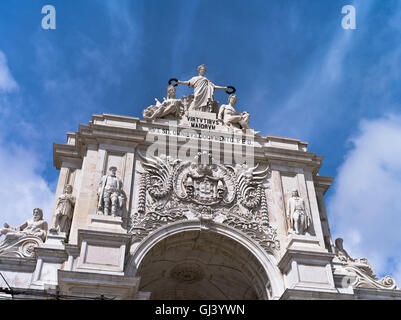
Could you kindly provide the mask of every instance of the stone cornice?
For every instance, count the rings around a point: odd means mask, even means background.
[[[348,294],[336,292],[326,292],[309,290],[301,289],[293,289],[287,288],[284,292],[280,298],[280,300],[337,300],[344,300],[357,299],[352,294]]]
[[[331,185],[334,180],[334,177],[332,177],[316,175],[313,180],[314,180],[314,184],[316,189],[322,191],[323,195],[325,194]]]
[[[54,165],[57,169],[61,168],[63,162],[71,163],[76,167],[80,167],[85,153],[89,145],[98,145],[101,140],[123,145],[131,144],[146,147],[152,143],[151,141],[146,141],[146,136],[151,127],[168,128],[169,122],[151,122],[143,121],[136,117],[123,116],[108,114],[98,115],[94,114],[88,125],[79,125],[78,132],[67,134],[67,144],[53,143],[53,161]],[[271,136],[250,136],[244,135],[244,138],[254,138],[255,147],[254,149],[255,161],[261,161],[286,162],[295,167],[308,167],[315,175],[321,167],[321,161],[323,157],[307,151],[307,143],[297,139]],[[204,133],[205,130],[190,128],[194,131]],[[214,134],[227,134],[227,132],[215,131]],[[176,128],[185,129],[189,127],[180,126]],[[178,145],[184,144],[184,141],[179,141]]]
[[[331,262],[335,255],[335,254],[327,252],[309,251],[298,250],[292,249],[287,249],[287,250],[281,259],[278,263],[278,265],[279,269],[283,271],[288,265],[291,260],[296,257],[298,261],[306,260],[304,261],[320,260],[324,260],[330,262]]]
[[[25,272],[33,272],[36,266],[37,261],[36,258],[28,258],[1,256],[0,259],[0,265],[2,266],[2,270],[9,270]]]
[[[64,261],[67,257],[67,254],[64,248],[62,246],[61,248],[55,247],[37,247],[36,246],[35,251],[37,257],[43,256],[47,256],[55,258],[63,259]]]
[[[57,168],[55,169],[60,169],[63,161],[66,162],[71,162],[75,163],[80,167],[81,162],[82,164],[83,154],[82,149],[78,148],[76,145],[62,144],[53,143],[53,165]]]

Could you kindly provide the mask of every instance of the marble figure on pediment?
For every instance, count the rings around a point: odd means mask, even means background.
[[[181,100],[176,98],[175,93],[176,95],[176,90],[173,85],[169,85],[167,89],[167,99],[164,98],[162,103],[156,98],[156,104],[150,106],[143,111],[143,116],[146,121],[151,121],[155,119],[159,119],[164,118],[171,116],[174,118],[181,118],[184,112],[184,104]]]
[[[237,101],[237,97],[235,94],[231,94],[228,100],[228,104],[223,104],[220,108],[218,115],[218,119],[223,120],[224,124],[230,127],[244,130],[249,129],[249,120],[250,116],[248,112],[243,112],[239,114],[234,107]]]
[[[369,259],[363,258],[353,259],[347,252],[343,247],[343,239],[338,237],[335,241],[335,252],[336,256],[333,262],[340,263],[343,265],[341,266],[336,266],[336,268],[344,269],[349,275],[353,275],[356,279],[353,283],[353,287],[365,287],[369,288],[390,289],[397,289],[395,279],[388,275],[381,279],[378,279],[373,270],[372,266],[368,260]]]
[[[43,218],[43,211],[39,208],[35,208],[33,211],[33,218],[26,220],[22,225],[18,226],[11,226],[7,223],[4,223],[4,227],[0,231],[0,235],[6,235],[0,247],[8,242],[13,240],[17,240],[26,236],[34,236],[39,238],[44,242],[47,236],[48,226],[47,222]]]

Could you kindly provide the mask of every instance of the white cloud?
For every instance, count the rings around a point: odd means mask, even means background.
[[[361,121],[358,134],[350,139],[353,147],[347,154],[343,163],[340,167],[336,179],[334,193],[328,200],[328,211],[334,238],[340,237],[344,238],[344,246],[353,258],[364,257],[369,259],[378,275],[390,274],[395,277],[399,286],[401,286],[401,240],[400,236],[401,216],[401,115],[389,115],[378,119]]]
[[[0,131],[0,188],[1,222],[6,222],[12,225],[19,225],[32,216],[33,207],[41,207],[44,211],[44,216],[47,221],[50,216],[54,196],[51,191],[47,182],[39,175],[40,170],[44,167],[35,152],[19,145],[9,142],[6,137],[8,133],[12,133],[16,123],[19,125],[19,130],[23,129],[26,135],[33,135],[33,131],[29,130],[30,124],[20,117],[11,117],[11,103],[8,95],[19,87],[17,83],[13,78],[7,64],[6,56],[0,50],[0,126],[4,129]]]
[[[10,92],[19,88],[11,73],[8,67],[7,60],[5,55],[0,49],[0,93],[3,92]]]
[[[39,207],[43,209],[45,219],[49,222],[49,219],[53,203],[54,195],[46,181],[41,177],[39,173],[41,166],[40,162],[35,153],[23,147],[8,143],[7,146],[0,143],[0,192],[1,214],[1,222],[6,222],[12,225],[19,225],[27,219],[31,217],[33,208]]]

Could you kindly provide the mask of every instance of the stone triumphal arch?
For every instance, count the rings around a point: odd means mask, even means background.
[[[342,239],[332,240],[325,205],[324,196],[334,178],[319,175],[323,157],[308,150],[308,144],[298,139],[263,135],[249,127],[250,114],[238,107],[235,87],[214,85],[205,75],[207,67],[200,65],[197,75],[186,81],[170,79],[166,98],[143,109],[143,118],[110,114],[94,115],[87,125],[79,125],[77,132],[68,132],[66,144],[54,144],[54,165],[60,173],[50,220],[45,222],[41,208],[33,208],[33,216],[18,226],[5,225],[0,231],[0,271],[13,291],[2,290],[0,297],[45,298],[162,299],[262,299],[352,299],[401,298],[401,293],[392,277],[378,278],[366,258],[351,258],[343,246]],[[188,85],[189,94],[180,98],[176,97],[176,85]],[[228,93],[227,102],[219,103],[215,96],[215,89]]]
[[[131,269],[132,275],[141,277],[141,290],[152,292],[153,298],[164,299],[215,299],[270,299],[279,297],[284,290],[281,273],[277,266],[277,260],[272,253],[268,253],[250,238],[242,234],[235,229],[216,222],[210,222],[205,225],[198,221],[186,221],[173,223],[160,229],[134,249],[127,264],[127,270]]]

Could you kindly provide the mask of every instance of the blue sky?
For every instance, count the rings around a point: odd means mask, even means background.
[[[248,110],[251,115],[250,126],[265,134],[297,138],[309,142],[309,150],[325,157],[319,174],[337,177],[326,198],[333,238],[340,236],[344,238],[344,247],[355,257],[368,257],[379,275],[392,274],[401,284],[401,204],[397,203],[401,189],[401,42],[401,2],[397,0],[306,0],[196,1],[161,0],[131,1],[116,0],[24,1],[2,0],[0,4],[0,197],[3,209],[0,219],[16,225],[29,216],[33,207],[42,206],[48,218],[59,173],[52,165],[52,142],[64,143],[67,131],[76,131],[80,123],[87,124],[93,114],[109,113],[136,116],[156,98],[164,97],[167,81],[171,77],[187,80],[196,73],[196,66],[202,63],[208,66],[207,76],[218,86],[234,85],[237,89],[239,110]],[[51,3],[56,9],[56,30],[41,29],[42,7]],[[356,30],[344,30],[341,25],[343,5],[352,4],[356,9]],[[227,99],[226,93],[219,91],[215,97],[221,102]],[[188,92],[187,88],[179,88],[177,96]]]

